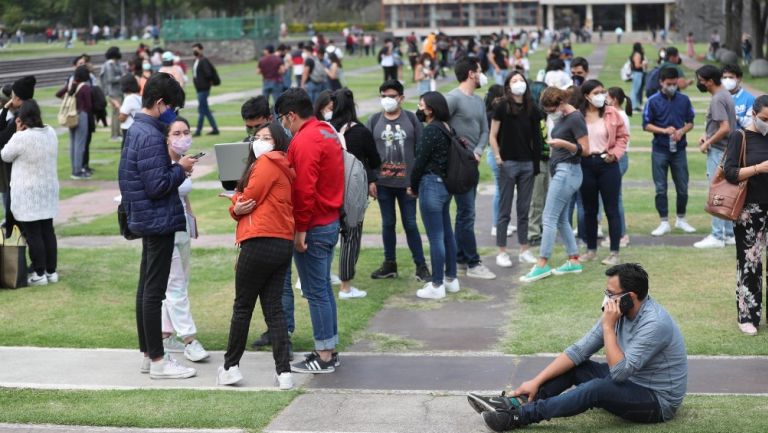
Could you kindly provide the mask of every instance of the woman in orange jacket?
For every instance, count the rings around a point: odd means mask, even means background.
[[[295,173],[286,156],[289,140],[281,126],[274,122],[257,127],[247,161],[247,167],[236,188],[229,211],[233,219],[237,220],[236,241],[240,248],[236,266],[235,297],[227,350],[224,365],[219,367],[217,383],[221,385],[233,385],[242,379],[239,363],[245,349],[252,313],[259,297],[267,325],[276,367],[276,378],[280,389],[289,389],[293,387],[289,360],[288,333],[281,299],[284,281],[291,263],[295,227],[293,215],[292,189]]]

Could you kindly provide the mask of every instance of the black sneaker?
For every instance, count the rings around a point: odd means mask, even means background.
[[[415,278],[418,282],[422,282],[422,283],[426,282],[431,281],[431,273],[428,266],[426,264],[422,264],[417,266]]]
[[[209,132],[205,135],[213,136],[218,135],[220,134],[219,130],[213,130]]]
[[[397,263],[393,261],[387,261],[385,260],[379,269],[378,269],[371,274],[371,279],[380,279],[395,278],[398,276],[397,271]]]
[[[271,345],[271,343],[269,337],[268,331],[265,331],[265,332],[261,334],[260,338],[256,340],[252,343],[252,347],[255,349],[259,349],[263,347]]]
[[[313,352],[307,355],[304,360],[291,365],[291,371],[298,373],[309,373],[318,374],[331,373],[335,371],[333,358],[327,362],[323,361],[317,352]]]
[[[523,425],[520,421],[520,414],[518,409],[514,407],[502,410],[489,410],[482,413],[482,416],[488,428],[496,432],[503,432],[515,429]]]
[[[338,352],[333,352],[332,357],[332,361],[334,365],[334,367],[340,367],[341,364],[340,361]]]
[[[470,405],[476,412],[481,414],[486,411],[501,410],[505,410],[511,407],[518,408],[523,404],[527,402],[527,396],[511,397],[507,397],[504,390],[499,396],[483,396],[476,393],[470,393],[466,396]]]

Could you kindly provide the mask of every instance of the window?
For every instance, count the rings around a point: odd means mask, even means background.
[[[388,27],[391,23],[391,19],[393,12],[392,8],[396,8],[396,18],[397,16],[396,28],[423,27],[428,27],[429,23],[429,7],[422,4],[417,5],[397,5],[385,6],[385,23]]]
[[[526,2],[524,3],[514,3],[514,11],[513,15],[514,19],[514,24],[518,26],[537,26],[537,15],[538,5],[534,2]]]
[[[507,25],[507,3],[496,2],[494,3],[476,3],[475,6],[476,26],[492,26],[494,27]]]
[[[468,8],[465,4],[455,3],[447,3],[445,4],[439,4],[435,5],[436,23],[438,27],[459,27],[464,25],[468,25]]]

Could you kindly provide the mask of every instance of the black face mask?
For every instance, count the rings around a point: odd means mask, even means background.
[[[576,75],[573,75],[572,78],[573,84],[574,86],[579,87],[583,84],[584,80],[584,78],[580,76]]]
[[[418,120],[423,123],[427,121],[426,116],[423,110],[419,109],[415,113]]]
[[[707,92],[707,88],[703,83],[699,82],[697,84],[697,88],[699,91],[704,93]]]
[[[194,52],[193,50],[193,54],[196,58],[197,57],[200,55],[200,52],[195,50]]]

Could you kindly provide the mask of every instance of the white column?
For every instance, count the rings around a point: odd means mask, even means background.
[[[664,9],[664,29],[668,32],[670,27],[671,17],[671,9],[672,5],[670,4],[665,4]]]
[[[593,5],[591,4],[587,4],[586,7],[586,17],[585,19],[586,23],[584,24],[589,24],[589,31],[590,29],[591,31],[594,26],[593,11]]]
[[[389,6],[390,10],[390,28],[391,28],[393,32],[399,28],[398,21],[399,23],[398,11],[399,13],[397,5],[391,5]]]
[[[507,6],[507,24],[510,28],[514,27],[515,23],[515,13],[514,6],[512,2],[509,2]]]
[[[547,5],[547,28],[551,30],[555,30],[555,21],[554,10],[554,6],[550,4],[551,5]]]
[[[469,27],[475,27],[476,25],[476,12],[475,5],[474,3],[470,3],[466,6],[468,9],[468,21]]]
[[[437,16],[436,5],[434,4],[430,4],[429,7],[429,18],[430,28],[432,29],[436,29],[437,27]]]
[[[629,2],[625,6],[625,26],[624,31],[627,32],[633,32],[632,21],[632,6]]]

